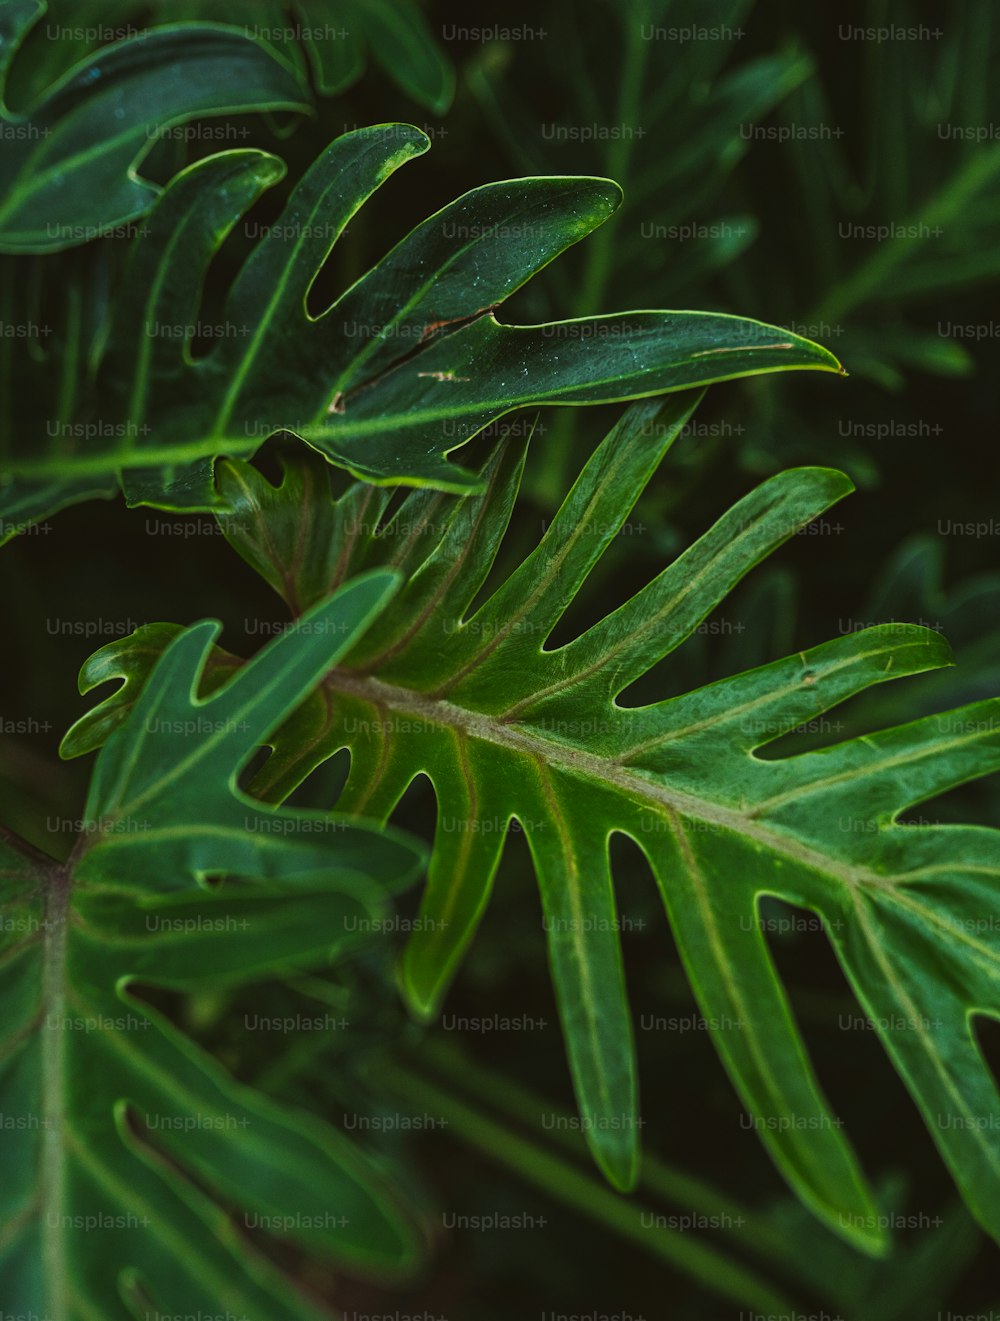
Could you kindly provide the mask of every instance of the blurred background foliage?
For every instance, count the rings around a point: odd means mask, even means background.
[[[420,170],[396,175],[347,235],[314,295],[322,303],[425,216],[466,188],[509,175],[594,173],[619,180],[626,197],[618,216],[511,299],[510,320],[535,321],[639,307],[692,307],[750,315],[817,338],[845,361],[849,379],[781,374],[717,387],[624,529],[564,636],[637,588],[759,478],[796,462],[844,467],[860,491],[759,570],[680,653],[690,687],[870,623],[899,619],[941,628],[956,649],[956,669],[875,689],[833,722],[789,736],[774,753],[820,744],[1000,692],[1000,523],[995,392],[1000,202],[1000,40],[990,0],[960,0],[947,8],[896,0],[805,6],[785,0],[534,0],[484,12],[446,0],[293,0],[162,0],[92,4],[54,0],[13,65],[7,103],[22,106],[110,35],[130,35],[150,23],[204,18],[263,29],[312,90],[313,111],[214,119],[155,145],[140,172],[162,184],[185,162],[226,146],[261,146],[283,156],[290,174],[251,214],[254,226],[273,222],[288,188],[327,141],[356,125],[399,119],[420,124],[435,144]],[[889,1259],[873,1263],[846,1248],[790,1199],[742,1115],[704,1030],[644,1030],[655,1015],[689,1020],[698,1013],[677,962],[662,956],[666,922],[637,852],[617,842],[627,970],[641,1049],[647,1168],[634,1204],[603,1187],[577,1135],[546,1127],[541,1115],[573,1110],[525,845],[512,838],[480,940],[436,1027],[407,1022],[393,988],[393,934],[354,964],[273,988],[292,1015],[324,1004],[348,1022],[342,1031],[269,1036],[244,1029],[255,999],[176,1000],[174,1011],[239,1074],[348,1126],[380,1155],[428,1226],[428,1267],[406,1290],[318,1275],[303,1282],[346,1312],[426,1313],[459,1321],[490,1321],[553,1312],[709,1321],[771,1304],[858,1321],[922,1320],[999,1308],[998,1255],[961,1210],[924,1128],[871,1032],[843,1027],[853,1004],[821,931],[791,922],[771,943],[823,1083],[893,1214],[906,1218]],[[75,671],[96,647],[144,622],[221,617],[226,647],[247,655],[261,644],[278,608],[206,518],[182,518],[114,503],[76,506],[3,549],[5,641],[0,767],[5,822],[42,847],[67,850],[83,800],[90,759],[60,763],[57,742],[80,711]],[[19,259],[18,289],[57,329],[45,345],[5,346],[16,383],[19,353],[31,354],[42,381],[71,346],[99,333],[125,244],[113,236],[55,256]],[[537,419],[524,495],[504,556],[525,555],[616,409],[544,410]],[[921,809],[924,819],[1000,822],[996,776]],[[243,225],[224,244],[206,297],[217,305],[254,238]],[[487,1233],[448,1227],[450,1215],[544,1216],[545,1227]],[[716,1220],[681,1233],[643,1225],[639,1206]],[[524,1014],[546,1025],[523,1031],[464,1031],[460,1020]],[[333,772],[300,791],[300,802],[330,804]],[[428,789],[412,786],[408,822],[420,832]],[[1000,1033],[987,1022],[980,1039],[996,1071]],[[122,32],[59,37],[58,31],[118,25]],[[444,1120],[433,1127],[403,1127],[409,1112]],[[634,699],[668,695],[653,676]]]

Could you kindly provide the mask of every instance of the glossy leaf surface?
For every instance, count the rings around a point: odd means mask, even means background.
[[[135,243],[96,380],[102,413],[99,425],[39,429],[35,404],[12,422],[0,469],[0,515],[6,524],[21,525],[88,494],[124,491],[127,502],[188,511],[225,508],[213,476],[217,456],[249,457],[277,430],[295,433],[328,459],[369,481],[464,491],[478,487],[478,476],[445,459],[490,423],[519,406],[541,403],[581,405],[648,396],[714,381],[789,369],[840,370],[836,358],[812,342],[756,321],[715,313],[643,311],[526,326],[501,324],[494,309],[552,259],[604,222],[618,205],[621,190],[609,180],[567,177],[518,179],[478,187],[421,223],[319,316],[306,309],[308,291],[343,230],[392,171],[428,147],[427,135],[410,125],[388,124],[351,132],[332,143],[295,189],[281,218],[258,243],[234,282],[222,320],[207,326],[198,318],[204,274],[223,239],[259,194],[282,175],[280,161],[259,151],[230,151],[202,161],[175,177]],[[208,353],[192,356],[197,335],[213,340]]]
[[[854,1244],[877,1252],[884,1235],[846,1134],[822,1093],[769,951],[761,899],[773,895],[818,917],[864,1014],[871,1019],[971,1209],[994,1235],[1000,1234],[1000,1152],[988,1122],[1000,1100],[974,1036],[973,1014],[1000,1012],[997,937],[990,917],[1000,865],[1000,835],[990,828],[906,825],[905,810],[1000,766],[1000,701],[988,700],[806,753],[765,757],[765,746],[878,683],[950,664],[949,646],[934,629],[898,624],[870,627],[659,703],[627,706],[627,689],[700,628],[745,573],[851,489],[842,473],[816,468],[781,472],[750,493],[634,597],[563,645],[545,645],[691,413],[691,396],[634,407],[595,453],[536,549],[482,604],[475,603],[511,515],[521,460],[514,446],[499,449],[486,470],[487,491],[466,498],[416,491],[393,513],[386,490],[359,484],[331,503],[322,465],[291,463],[277,488],[246,464],[226,464],[220,481],[235,512],[223,526],[236,550],[299,611],[360,567],[391,564],[408,578],[396,602],[280,731],[256,783],[279,802],[336,750],[349,747],[352,767],[338,809],[388,817],[416,775],[427,775],[437,795],[438,821],[420,929],[412,935],[402,966],[406,994],[419,1013],[433,1014],[483,915],[510,821],[519,821],[532,851],[548,936],[550,959],[578,1100],[595,1156],[616,1184],[631,1185],[638,1162],[636,1073],[608,845],[616,832],[635,840],[655,875],[684,966],[726,1068],[772,1157],[808,1205]],[[69,732],[69,755],[95,743],[133,701],[157,636],[142,631],[105,649],[85,671],[86,684],[119,675],[130,681]]]
[[[193,117],[254,110],[306,110],[309,106],[308,90],[292,68],[265,45],[237,30],[215,25],[171,24],[151,33],[106,46],[70,70],[22,113],[0,112],[4,150],[0,154],[0,253],[42,253],[73,247],[134,221],[150,209],[161,190],[136,172],[156,141]],[[19,45],[44,8],[34,0],[10,0],[0,7],[0,86]]]

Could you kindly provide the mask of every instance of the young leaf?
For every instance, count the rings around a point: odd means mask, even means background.
[[[135,173],[157,138],[171,127],[201,115],[265,109],[308,110],[308,92],[291,69],[273,51],[239,31],[215,25],[171,24],[145,36],[107,46],[74,68],[23,114],[14,115],[0,103],[4,148],[0,158],[0,253],[50,252],[75,246],[146,213],[161,190]],[[0,8],[0,90],[17,47],[45,8],[38,0],[11,0]]]
[[[635,1064],[607,843],[616,832],[636,840],[655,874],[684,965],[721,1057],[768,1151],[804,1201],[842,1235],[866,1250],[879,1251],[885,1238],[850,1144],[821,1092],[769,952],[758,901],[769,893],[818,914],[849,982],[917,1103],[970,1208],[990,1232],[1000,1237],[1000,1152],[987,1123],[1000,1098],[972,1034],[973,1013],[1000,1013],[1000,944],[989,918],[1000,867],[1000,833],[985,828],[898,825],[905,808],[1000,766],[1000,700],[987,701],[805,754],[763,759],[757,750],[874,684],[949,664],[951,652],[937,631],[903,624],[871,627],[660,703],[632,708],[618,701],[625,690],[690,636],[753,566],[851,489],[843,474],[816,468],[781,472],[750,493],[638,594],[564,646],[544,645],[692,411],[691,396],[633,407],[597,450],[536,549],[482,605],[473,608],[510,516],[521,469],[515,449],[500,450],[488,466],[486,492],[464,498],[415,492],[384,523],[388,492],[356,484],[336,503],[319,498],[324,471],[294,462],[277,488],[245,463],[224,464],[220,481],[235,514],[223,525],[236,549],[299,609],[362,567],[387,564],[408,575],[398,599],[278,733],[256,787],[279,801],[337,749],[350,748],[351,771],[338,809],[387,818],[415,776],[426,774],[438,795],[438,825],[420,924],[405,953],[402,979],[413,1007],[432,1015],[483,914],[510,820],[520,821],[533,854],[548,934],[551,965],[578,1098],[596,1158],[620,1187],[633,1182],[638,1158]],[[68,735],[66,752],[81,751],[132,697],[127,690],[109,699]],[[102,677],[121,671],[129,645],[118,642]]]
[[[420,854],[397,833],[350,819],[262,807],[235,788],[237,775],[262,739],[302,700],[334,655],[347,650],[393,594],[393,574],[367,574],[321,603],[205,700],[194,698],[217,626],[210,621],[176,633],[154,667],[141,697],[97,758],[82,830],[69,860],[61,864],[4,834],[2,860],[4,1032],[0,1048],[0,1093],[10,1149],[4,1163],[5,1233],[0,1248],[0,1295],[11,1312],[62,1319],[232,1311],[289,1321],[321,1317],[259,1250],[274,1236],[357,1269],[387,1271],[409,1264],[420,1246],[413,1227],[367,1159],[336,1131],[239,1083],[140,993],[141,986],[186,991],[256,982],[281,969],[320,964],[366,929],[386,887],[413,879]]]
[[[282,168],[274,158],[255,151],[231,151],[201,161],[174,178],[136,243],[117,304],[118,314],[99,376],[103,425],[78,437],[60,429],[58,445],[38,433],[37,399],[9,438],[0,487],[0,518],[22,524],[78,497],[80,489],[110,492],[120,483],[129,503],[188,510],[224,508],[212,476],[217,455],[250,456],[274,431],[292,431],[331,461],[374,483],[404,483],[458,491],[477,489],[478,478],[444,459],[493,420],[529,403],[587,404],[651,395],[732,377],[796,368],[840,369],[833,355],[794,334],[747,319],[712,313],[643,311],[532,326],[501,325],[492,314],[499,304],[566,248],[600,225],[617,207],[621,191],[611,181],[585,178],[529,178],[478,187],[419,225],[318,317],[307,312],[306,296],[337,239],[371,193],[401,164],[428,148],[427,135],[409,125],[387,124],[348,133],[328,147],[294,191],[280,220],[259,243],[236,279],[211,353],[191,359],[203,275],[226,233]]]

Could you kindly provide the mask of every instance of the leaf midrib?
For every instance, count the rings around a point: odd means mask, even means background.
[[[660,784],[624,768],[613,759],[584,751],[505,723],[496,718],[369,676],[359,676],[334,668],[323,681],[332,690],[439,725],[549,765],[554,765],[613,787],[628,795],[648,799],[666,810],[727,829],[815,871],[833,878],[853,892],[864,883],[884,885],[885,876],[864,867],[839,861],[778,830],[771,829],[739,811]]]
[[[579,1004],[585,1020],[584,1038],[588,1042],[587,1057],[595,1066],[600,1106],[599,1115],[614,1114],[614,1088],[605,1067],[606,1053],[601,1044],[601,1028],[598,1008],[602,998],[593,983],[591,962],[586,956],[586,914],[582,907],[579,856],[573,845],[570,829],[553,789],[547,766],[540,765],[539,781],[558,833],[566,868],[566,895],[573,915],[568,929],[569,939],[573,947],[581,989]]]
[[[609,387],[611,393],[605,398],[583,400],[588,404],[642,399],[703,385],[742,378],[747,372],[738,371],[727,374],[717,373],[675,386],[653,385],[635,392],[627,383],[646,373],[623,373],[566,383],[548,390],[533,390],[518,399],[467,399],[444,406],[418,409],[398,406],[350,422],[340,418],[335,425],[309,424],[309,443],[330,445],[337,455],[336,462],[354,473],[364,456],[359,454],[346,464],[342,444],[383,435],[390,426],[398,432],[473,414],[473,431],[446,451],[471,440],[494,420],[520,408],[542,403],[573,407],[582,401],[562,402],[561,397],[581,388]],[[4,463],[8,476],[35,479],[54,477],[66,479],[91,474],[112,475],[118,466],[143,468],[169,464],[183,464],[224,455],[229,457],[254,453],[267,437],[247,436],[235,430],[226,434],[207,434],[194,441],[134,448],[124,445],[101,453],[67,457],[13,458]],[[817,363],[791,364],[754,369],[754,376],[802,370],[835,370]],[[363,472],[363,481],[378,484],[398,484],[399,478]],[[500,332],[537,329],[532,326],[517,326],[494,322]],[[698,354],[671,361],[672,370],[691,364]],[[316,417],[326,416],[322,407]],[[442,452],[447,441],[442,437]]]
[[[669,811],[668,821],[693,893],[707,942],[714,958],[716,970],[728,989],[739,1022],[744,1025],[745,1041],[761,1080],[771,1098],[781,1098],[785,1093],[760,1029],[760,1025],[747,1000],[732,958],[720,936],[718,915],[712,905],[709,887],[682,819],[675,812]],[[820,1168],[818,1178],[813,1166],[814,1151],[812,1142],[801,1142],[801,1131],[793,1129],[788,1151],[778,1157],[782,1164],[790,1157],[799,1162],[798,1177],[807,1182],[811,1197],[831,1216],[838,1208],[822,1189],[822,1154],[816,1163]],[[753,1090],[745,1076],[739,1074],[736,1086],[748,1109],[760,1113]],[[692,970],[692,986],[701,980]]]

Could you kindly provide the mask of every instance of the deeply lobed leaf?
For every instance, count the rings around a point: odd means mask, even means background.
[[[136,240],[96,382],[101,402],[101,425],[38,435],[37,400],[13,423],[0,471],[0,517],[14,529],[86,495],[123,489],[129,503],[188,510],[224,509],[212,472],[218,455],[251,457],[270,434],[290,430],[331,461],[372,482],[475,490],[477,476],[447,461],[446,456],[510,410],[531,403],[586,404],[641,397],[734,377],[788,369],[840,370],[835,357],[806,339],[756,321],[714,313],[642,311],[531,326],[502,325],[493,314],[498,306],[551,260],[606,220],[618,204],[621,190],[609,180],[562,177],[513,180],[476,188],[423,222],[317,317],[305,307],[309,289],[345,227],[392,171],[428,147],[427,135],[409,125],[387,123],[339,137],[319,158],[293,193],[281,218],[258,243],[233,284],[222,322],[207,328],[215,345],[205,356],[192,357],[204,273],[227,233],[283,168],[276,159],[258,151],[229,151],[197,163],[174,179]]]
[[[758,750],[877,683],[950,664],[949,646],[933,629],[897,624],[868,628],[659,703],[632,708],[621,695],[697,630],[746,572],[851,489],[844,475],[818,467],[780,473],[751,492],[640,592],[568,643],[549,649],[546,642],[692,412],[691,396],[633,407],[592,457],[535,551],[480,605],[474,604],[504,532],[517,491],[522,456],[514,446],[498,449],[485,472],[486,492],[461,498],[423,490],[388,512],[388,492],[355,484],[335,503],[325,498],[323,468],[292,462],[277,488],[245,463],[224,464],[220,482],[235,513],[222,524],[234,547],[298,610],[361,567],[392,566],[407,575],[398,599],[276,736],[257,785],[279,801],[327,758],[348,747],[351,771],[337,808],[387,819],[415,776],[427,775],[438,798],[438,825],[421,918],[403,957],[405,991],[418,1013],[432,1015],[484,912],[510,820],[520,821],[532,852],[545,916],[551,964],[578,1099],[597,1160],[620,1187],[633,1183],[638,1159],[636,1075],[608,845],[616,832],[636,841],[655,874],[683,963],[725,1065],[768,1150],[802,1198],[844,1236],[869,1251],[884,1245],[877,1214],[847,1137],[822,1093],[770,954],[759,901],[771,894],[817,914],[850,984],[919,1107],[968,1204],[991,1233],[999,1234],[1000,1152],[987,1122],[1000,1098],[973,1036],[972,1014],[1000,1012],[997,933],[988,920],[1000,866],[1000,834],[989,829],[901,824],[904,810],[1000,766],[1000,701],[993,699],[806,753],[764,759]],[[128,673],[130,683],[69,732],[67,753],[86,748],[128,703],[141,678],[140,647],[155,641],[148,633],[107,649],[93,679]]]
[[[248,110],[308,110],[309,92],[295,72],[268,47],[237,30],[213,24],[171,24],[143,36],[114,43],[80,62],[20,115],[0,108],[4,147],[0,159],[0,253],[43,253],[73,247],[136,219],[149,210],[161,190],[136,172],[159,137],[168,136],[174,127],[198,116]],[[9,0],[0,9],[0,90],[18,46],[46,7],[37,0]]]
[[[186,992],[247,984],[289,969],[320,965],[377,921],[387,888],[412,880],[421,862],[419,850],[398,833],[346,818],[264,808],[236,788],[236,776],[256,748],[302,699],[326,668],[330,655],[348,647],[392,595],[394,576],[373,572],[321,603],[204,700],[195,697],[218,625],[208,622],[174,633],[126,721],[118,723],[97,760],[80,836],[69,861],[58,864],[6,835],[0,841],[0,900],[4,915],[0,971],[6,1013],[0,1048],[0,1090],[9,1146],[4,1162],[5,1233],[0,1248],[0,1295],[13,1313],[71,1320],[232,1310],[282,1321],[319,1320],[321,1312],[293,1289],[269,1258],[277,1241],[380,1275],[408,1266],[421,1248],[418,1233],[373,1164],[332,1128],[236,1081],[148,998],[148,988]]]

